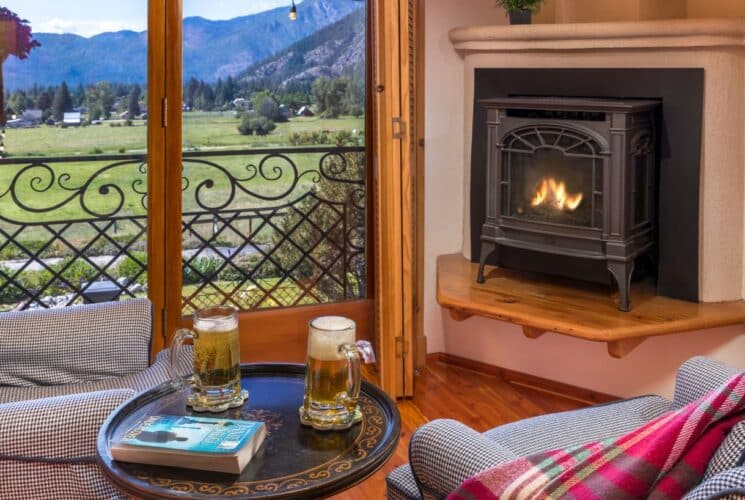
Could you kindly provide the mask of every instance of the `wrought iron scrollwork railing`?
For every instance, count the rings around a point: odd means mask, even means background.
[[[366,281],[365,252],[365,164],[363,147],[272,149],[183,153],[183,313],[211,304],[227,304],[247,309],[331,302],[365,297]],[[146,246],[147,164],[143,155],[97,155],[56,158],[8,158],[0,160],[0,310],[64,306],[85,301],[118,300],[147,294],[147,261]]]

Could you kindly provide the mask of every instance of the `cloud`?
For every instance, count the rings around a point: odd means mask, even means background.
[[[147,28],[143,25],[130,23],[104,20],[106,21],[89,20],[81,21],[74,21],[67,19],[57,18],[53,18],[39,23],[34,27],[34,31],[38,33],[54,33],[58,34],[69,33],[76,34],[81,36],[88,37],[105,32],[114,32],[124,30],[143,31]]]

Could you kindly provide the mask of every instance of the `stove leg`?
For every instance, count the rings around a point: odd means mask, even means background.
[[[618,285],[619,293],[619,298],[618,309],[622,311],[627,312],[631,310],[630,292],[631,288],[631,279],[634,269],[634,260],[628,262],[610,261],[607,264],[608,269],[615,279]]]
[[[482,284],[485,282],[484,269],[487,259],[493,252],[497,250],[497,244],[492,242],[483,241],[481,246],[480,261],[477,277],[477,283]]]

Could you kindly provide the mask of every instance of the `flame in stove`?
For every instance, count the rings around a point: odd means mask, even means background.
[[[564,211],[564,210],[573,211],[581,204],[583,197],[583,193],[569,194],[564,181],[558,181],[553,178],[543,178],[537,188],[535,194],[531,200],[531,206],[536,207],[545,204],[557,210]]]

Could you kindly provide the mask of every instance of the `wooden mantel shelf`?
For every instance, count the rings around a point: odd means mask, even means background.
[[[476,315],[522,325],[525,336],[534,339],[549,331],[596,342],[607,342],[610,356],[619,358],[626,355],[648,337],[657,336],[745,323],[745,301],[718,303],[691,303],[655,295],[653,287],[640,282],[632,287],[632,311],[625,313],[617,309],[617,294],[604,287],[496,268],[487,268],[485,284],[476,283],[477,264],[473,264],[459,254],[438,256],[437,267],[437,300],[440,305],[449,310],[452,318],[460,322]]]

